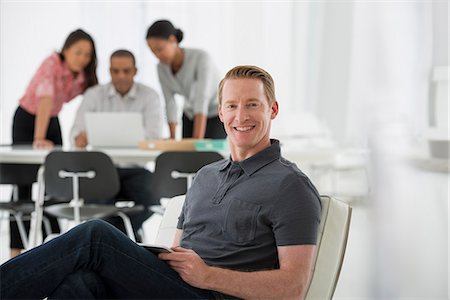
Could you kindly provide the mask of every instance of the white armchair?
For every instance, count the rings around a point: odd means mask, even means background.
[[[321,300],[332,299],[337,284],[341,269],[345,252],[349,230],[351,215],[351,208],[348,204],[327,196],[321,196],[322,211],[318,237],[317,249],[313,264],[311,280],[305,299],[308,300]],[[159,228],[155,243],[165,245],[171,247],[175,234],[177,221],[184,202],[185,195],[175,197],[170,200],[165,210],[161,224]]]

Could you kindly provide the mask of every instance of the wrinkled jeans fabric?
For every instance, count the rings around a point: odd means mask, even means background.
[[[107,222],[99,220],[93,220],[77,226],[65,234],[19,256],[8,261],[0,266],[0,299],[22,298],[74,298],[82,299],[103,298],[190,299],[215,299],[214,292],[193,287],[184,282],[178,274],[156,256],[133,242],[121,232]]]

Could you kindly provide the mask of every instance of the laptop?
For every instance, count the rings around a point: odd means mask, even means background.
[[[144,132],[142,114],[137,112],[87,112],[85,115],[86,129],[89,145],[94,148],[103,147],[112,147],[137,148],[140,141],[144,140]]]

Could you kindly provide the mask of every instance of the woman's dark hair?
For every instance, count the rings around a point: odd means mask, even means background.
[[[63,62],[65,60],[63,52],[77,42],[81,40],[86,40],[91,43],[92,47],[91,60],[85,68],[84,70],[86,78],[86,89],[91,86],[98,84],[97,74],[96,76],[97,59],[94,41],[90,35],[81,29],[77,29],[69,34],[69,35],[65,41],[61,51],[59,54]]]
[[[153,38],[158,38],[167,39],[171,36],[169,35],[174,35],[179,43],[182,41],[183,37],[183,31],[177,28],[175,28],[171,22],[167,20],[159,20],[155,22],[148,28],[146,39]]]

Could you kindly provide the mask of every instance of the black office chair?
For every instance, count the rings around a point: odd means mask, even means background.
[[[0,163],[0,185],[12,185],[13,189],[12,192],[12,201],[9,199],[0,201],[0,211],[7,212],[9,218],[10,214],[16,222],[23,246],[26,248],[28,244],[28,239],[24,221],[29,220],[30,215],[34,210],[34,205],[31,201],[31,197],[28,199],[19,199],[18,186],[30,186],[37,181],[37,173],[40,166],[41,165],[27,164]],[[46,228],[47,233],[49,233],[49,229],[47,224]]]
[[[178,195],[182,195],[186,193],[191,184],[196,172],[204,166],[223,159],[222,155],[216,152],[203,151],[184,151],[170,152],[164,152],[157,157],[155,163],[155,169],[152,184],[152,188],[155,194],[159,199],[164,198],[171,198]],[[164,210],[163,206],[159,205],[151,206],[152,211],[163,215]]]
[[[84,204],[85,200],[108,199],[112,199],[116,196],[120,189],[120,183],[116,168],[109,156],[101,152],[79,151],[71,152],[55,151],[48,154],[43,167],[39,173],[39,197],[36,208],[37,215],[35,223],[37,227],[41,220],[42,212],[44,211],[51,215],[61,218],[74,220],[76,224],[89,219],[100,218],[104,218],[112,216],[119,216],[123,221],[125,226],[126,232],[130,239],[135,240],[134,234],[130,220],[127,215],[135,213],[143,210],[143,206],[123,207],[119,208],[113,204],[109,205],[99,204]],[[43,207],[43,204],[46,197],[54,198],[66,202]],[[37,231],[33,231],[32,247],[36,244],[37,236]]]

